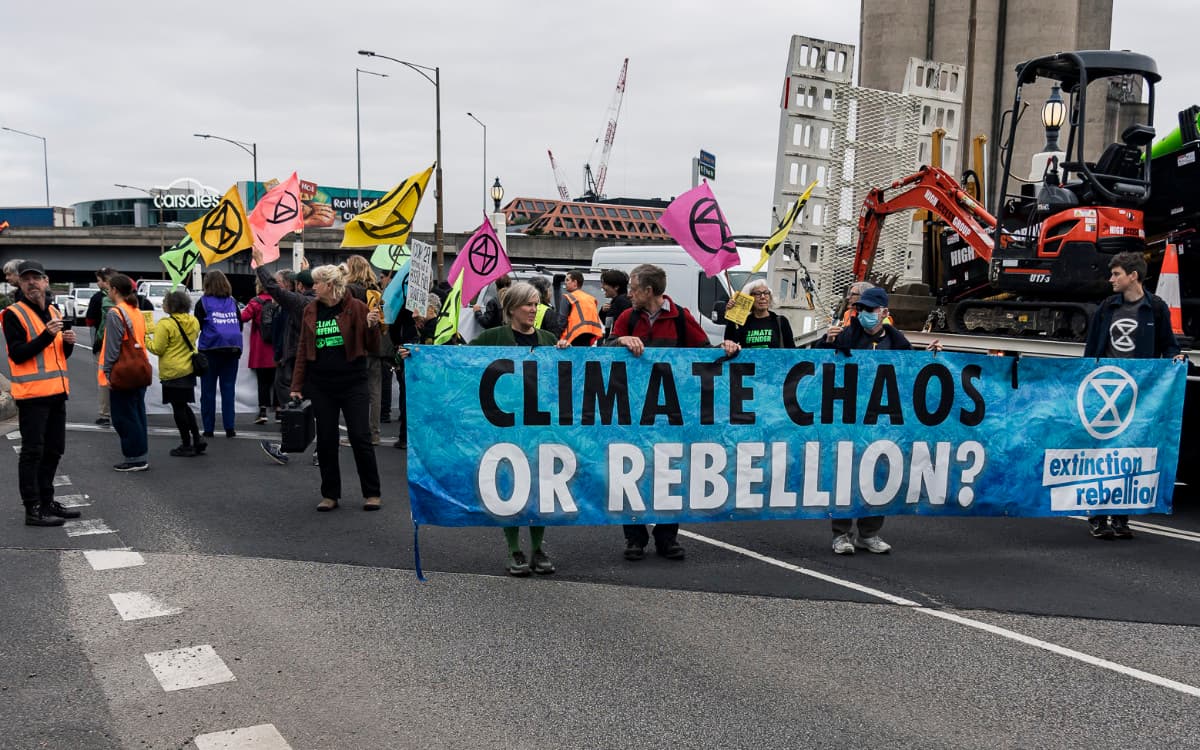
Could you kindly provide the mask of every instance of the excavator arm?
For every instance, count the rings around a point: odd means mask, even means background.
[[[921,209],[928,210],[951,226],[982,260],[990,263],[993,247],[991,233],[997,224],[995,218],[970,196],[950,174],[936,167],[923,166],[916,173],[896,181],[886,188],[873,188],[866,197],[859,215],[858,238],[853,269],[855,281],[865,281],[871,272],[884,222],[887,216],[901,211]]]

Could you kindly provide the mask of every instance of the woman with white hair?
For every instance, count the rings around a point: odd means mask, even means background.
[[[742,293],[754,297],[751,312],[742,326],[731,321],[727,322],[722,347],[727,354],[732,355],[744,348],[795,348],[795,342],[791,327],[787,319],[770,310],[772,295],[770,287],[765,279],[760,278],[749,281],[743,288]]]
[[[569,342],[559,342],[554,334],[534,325],[543,296],[536,287],[526,282],[516,282],[509,287],[502,303],[503,324],[486,330],[470,342],[471,345],[532,347],[539,346],[568,346]],[[528,559],[520,547],[518,526],[503,527],[508,548],[509,560],[506,569],[511,576],[526,577],[532,571],[542,575],[554,573],[555,568],[542,545],[545,530],[545,526],[530,526],[531,555]]]
[[[304,309],[290,396],[295,400],[307,396],[312,402],[316,425],[322,499],[316,509],[325,513],[338,507],[341,494],[341,481],[338,457],[339,443],[339,413],[344,418],[359,477],[365,510],[378,510],[381,506],[379,473],[370,433],[369,418],[370,399],[367,368],[369,352],[378,349],[380,314],[348,292],[345,272],[337,266],[325,265],[311,270],[316,300]]]

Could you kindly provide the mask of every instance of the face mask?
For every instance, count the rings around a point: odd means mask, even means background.
[[[860,311],[857,316],[860,323],[865,330],[870,330],[876,327],[880,321],[880,317],[878,313],[864,311]]]

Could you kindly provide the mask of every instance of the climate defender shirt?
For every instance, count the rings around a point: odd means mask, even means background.
[[[331,308],[316,302],[316,318],[314,334],[314,341],[316,357],[308,369],[308,377],[323,384],[332,384],[344,378],[361,377],[366,370],[366,356],[347,362],[345,343],[336,317],[343,311],[344,302],[340,302]]]
[[[790,325],[786,319],[771,312],[767,317],[758,318],[751,315],[744,326],[727,323],[724,338],[739,344],[744,348],[796,348]]]

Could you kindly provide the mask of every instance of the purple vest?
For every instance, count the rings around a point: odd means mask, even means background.
[[[241,349],[243,341],[239,314],[235,300],[231,297],[220,298],[205,295],[201,300],[205,313],[205,317],[196,349],[205,350],[223,348]]]

